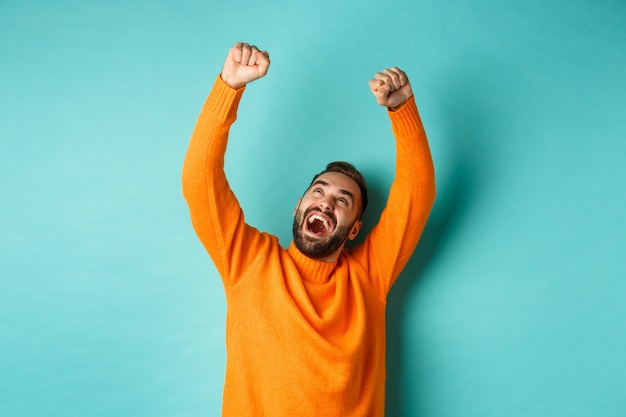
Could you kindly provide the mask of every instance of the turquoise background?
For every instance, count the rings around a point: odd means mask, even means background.
[[[388,416],[551,416],[626,416],[626,266],[624,245],[626,190],[626,2],[605,0],[541,1],[279,1],[49,1],[0,1],[0,416],[219,416],[224,369],[224,297],[219,277],[191,228],[180,185],[182,161],[195,120],[231,45],[243,39],[269,50],[273,62],[267,78],[248,86],[227,155],[227,172],[250,223],[289,242],[293,208],[312,175],[331,159],[350,159],[366,173],[372,192],[369,228],[378,216],[393,175],[394,149],[387,117],[371,96],[366,82],[380,69],[397,64],[409,74],[432,147],[438,186],[437,200],[419,247],[388,299]]]

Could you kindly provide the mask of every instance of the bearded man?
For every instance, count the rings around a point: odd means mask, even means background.
[[[395,66],[376,73],[368,85],[378,104],[386,107],[396,142],[396,170],[386,206],[378,222],[360,244],[348,250],[344,245],[360,233],[362,216],[367,204],[367,191],[364,178],[354,166],[346,162],[332,162],[316,176],[298,202],[294,212],[293,242],[284,249],[276,237],[259,231],[245,222],[243,212],[227,181],[224,171],[224,159],[230,126],[234,123],[239,103],[247,84],[266,75],[270,64],[269,53],[246,43],[237,43],[231,49],[200,114],[186,154],[183,171],[183,192],[189,207],[193,227],[219,271],[226,294],[226,339],[227,361],[221,414],[228,417],[269,416],[382,417],[385,409],[385,311],[387,294],[416,247],[435,197],[434,170],[426,137],[406,74]]]

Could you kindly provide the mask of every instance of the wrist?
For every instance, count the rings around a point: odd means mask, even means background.
[[[396,111],[403,107],[406,103],[412,99],[413,95],[412,92],[408,97],[399,104],[392,106],[387,106],[390,112],[391,111]]]
[[[403,101],[402,103],[392,106],[387,106],[387,109],[390,111],[394,112],[402,108],[404,105],[408,100],[407,101]]]
[[[235,80],[227,76],[226,76],[222,73],[220,76],[223,82],[233,89],[237,90],[244,87],[247,84],[237,80]]]

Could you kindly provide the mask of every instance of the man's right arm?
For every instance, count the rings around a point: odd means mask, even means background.
[[[183,167],[183,193],[188,204],[192,223],[197,235],[211,256],[225,283],[236,278],[240,273],[246,262],[237,252],[245,252],[244,247],[259,237],[257,231],[245,224],[242,211],[236,198],[229,186],[224,171],[224,160],[229,130],[236,118],[237,108],[246,84],[265,75],[269,62],[267,53],[262,53],[255,47],[246,44],[238,43],[230,50],[223,69],[205,103],[199,116],[190,141]]]

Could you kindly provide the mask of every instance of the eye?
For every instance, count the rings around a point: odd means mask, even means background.
[[[344,198],[339,198],[338,201],[342,204],[347,206],[348,205],[348,201]]]

